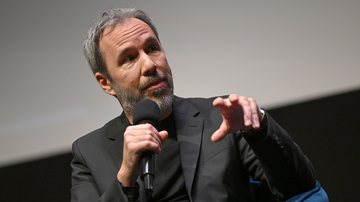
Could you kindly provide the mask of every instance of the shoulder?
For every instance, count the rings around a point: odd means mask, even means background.
[[[106,136],[107,136],[109,132],[116,124],[116,123],[120,121],[120,117],[117,117],[111,120],[101,127],[82,136],[76,140],[74,141],[73,146],[76,145],[83,147],[82,146],[97,144],[101,143]]]

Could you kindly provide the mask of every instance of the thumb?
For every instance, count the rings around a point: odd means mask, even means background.
[[[168,137],[168,132],[164,130],[165,131],[161,131],[160,130],[159,135],[163,143]]]
[[[225,131],[219,128],[218,130],[213,133],[211,137],[211,141],[216,142],[217,142],[223,139],[226,135],[226,133],[224,132]]]
[[[224,138],[227,135],[228,131],[228,126],[226,122],[224,121],[223,121],[219,128],[212,134],[211,139],[213,142],[217,142]]]

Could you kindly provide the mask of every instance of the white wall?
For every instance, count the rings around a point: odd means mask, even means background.
[[[91,21],[103,11],[112,7],[136,7],[145,10],[153,19],[159,30],[161,39],[173,71],[176,94],[184,97],[221,95],[233,92],[257,98],[261,105],[267,107],[277,106],[358,88],[360,87],[360,0],[314,0],[290,1],[286,0],[236,1],[147,1],[43,0],[25,1],[13,0],[8,2],[0,1],[0,79],[1,98],[0,107],[0,165],[7,165],[21,161],[54,154],[70,150],[71,143],[80,136],[101,126],[107,121],[121,112],[121,108],[115,99],[108,96],[98,87],[82,55],[82,41]]]

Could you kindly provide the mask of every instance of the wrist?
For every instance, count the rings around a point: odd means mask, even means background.
[[[247,130],[243,130],[239,132],[247,139],[251,140],[255,140],[260,139],[266,136],[267,124],[267,120],[265,111],[263,109],[259,108],[259,115],[260,127],[255,129],[256,128],[254,128]]]
[[[124,187],[131,187],[136,185],[136,180],[137,176],[134,175],[132,171],[130,171],[122,166],[121,167],[117,175],[118,182],[119,181],[122,185]]]

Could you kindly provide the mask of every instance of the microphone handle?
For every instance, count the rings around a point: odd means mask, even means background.
[[[154,175],[153,171],[155,170],[154,167],[154,165],[153,152],[148,151],[144,151],[141,158],[141,167],[142,171],[141,174],[141,178],[144,182],[144,186],[146,191],[152,193],[154,188]]]

